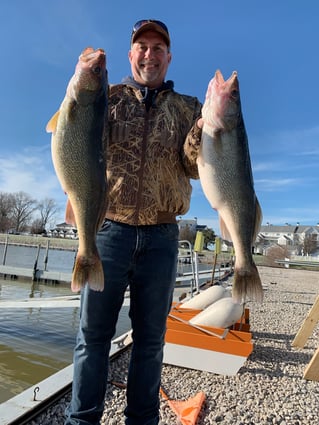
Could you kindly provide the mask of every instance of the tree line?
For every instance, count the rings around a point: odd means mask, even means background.
[[[52,225],[60,210],[55,200],[51,198],[46,198],[40,201],[38,201],[29,194],[22,191],[14,193],[0,192],[0,233],[21,233],[28,232],[34,234],[44,234],[49,225]],[[196,232],[187,227],[180,230],[179,240],[189,240],[193,245],[196,237]],[[203,230],[204,238],[204,245],[206,248],[208,244],[215,241],[215,234],[213,230],[207,228]]]
[[[35,234],[40,234],[45,233],[46,227],[50,224],[59,212],[59,208],[55,200],[51,198],[46,198],[39,201],[35,199],[27,193],[22,191],[12,193],[0,192],[0,232],[5,233],[16,233],[29,232]]]

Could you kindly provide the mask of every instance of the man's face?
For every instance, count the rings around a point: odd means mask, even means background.
[[[168,66],[171,60],[171,55],[166,44],[161,35],[154,31],[145,31],[137,38],[128,54],[131,65],[132,73],[133,77],[137,82],[150,88],[158,88],[164,81]]]

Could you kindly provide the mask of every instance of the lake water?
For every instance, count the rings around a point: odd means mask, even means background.
[[[42,308],[0,309],[0,403],[5,401],[29,387],[53,374],[72,363],[73,350],[79,321],[79,308]],[[30,298],[43,298],[57,296],[73,295],[68,284],[47,285],[40,283],[32,283],[30,279],[26,280],[21,279],[15,280],[0,278],[0,300],[16,300]],[[33,248],[8,246],[6,265],[18,265],[22,267],[33,266],[37,249]],[[69,251],[62,251],[50,250],[47,269],[71,272],[73,265],[75,252]],[[119,319],[116,335],[120,335],[130,328],[128,316],[128,307],[123,307]],[[39,258],[39,267],[43,268],[45,250],[41,250]],[[3,246],[0,246],[0,258],[3,259]]]
[[[1,244],[0,247],[0,255],[1,263],[10,266],[28,267],[33,268],[34,264],[37,258],[37,265],[39,269],[45,269],[51,271],[71,272],[73,267],[76,254],[76,251],[50,249],[47,257],[47,261],[45,264],[46,254],[46,248],[41,248],[39,252],[38,259],[37,256],[39,248],[35,247],[8,245],[5,252],[5,246]]]

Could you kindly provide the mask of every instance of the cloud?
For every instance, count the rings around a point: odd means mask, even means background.
[[[54,171],[48,145],[44,148],[30,147],[23,149],[20,153],[10,154],[1,154],[0,159],[0,191],[9,193],[13,193],[21,191],[26,192],[34,198],[39,201],[46,198],[58,198],[63,199],[64,195]]]
[[[255,179],[255,186],[257,187],[258,191],[278,191],[287,190],[287,187],[296,187],[296,185],[300,185],[302,183],[302,179],[292,178],[287,178],[269,179],[266,178],[262,179]]]

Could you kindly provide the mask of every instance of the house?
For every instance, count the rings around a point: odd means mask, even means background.
[[[275,244],[282,246],[291,247],[297,247],[303,244],[306,238],[309,237],[313,239],[319,248],[319,225],[315,226],[295,225],[291,225],[287,224],[283,226],[279,226],[268,224],[261,227],[256,240],[256,245],[261,245],[265,247]]]
[[[47,236],[52,237],[58,237],[63,238],[76,239],[77,237],[77,231],[76,227],[73,226],[64,222],[63,223],[57,224],[55,228],[50,230],[51,231],[47,232]]]
[[[301,245],[307,237],[309,237],[313,240],[316,241],[317,246],[319,246],[319,225],[315,226],[298,226],[296,230],[296,235],[298,240]]]
[[[197,220],[196,218],[194,219],[182,219],[178,220],[178,226],[180,231],[186,228],[187,228],[191,231],[195,233],[197,229]]]

